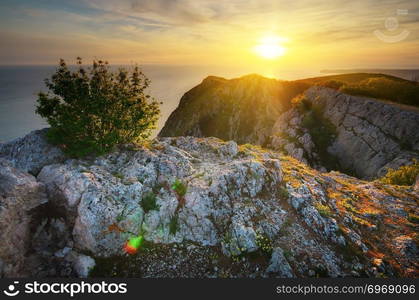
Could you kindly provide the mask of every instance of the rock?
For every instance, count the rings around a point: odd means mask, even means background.
[[[27,275],[29,271],[26,267],[25,262],[25,254],[29,249],[31,237],[30,234],[30,225],[33,220],[31,213],[34,209],[47,202],[43,184],[36,181],[35,177],[13,167],[11,162],[0,158],[0,238],[2,242],[0,244],[0,258],[3,263],[3,275],[6,277],[19,277]]]
[[[330,156],[335,156],[343,170],[353,172],[362,178],[371,179],[384,175],[388,168],[397,168],[403,165],[410,164],[414,158],[418,159],[417,150],[419,146],[419,136],[416,130],[419,126],[419,115],[416,110],[408,110],[403,107],[369,98],[346,95],[329,88],[319,87],[311,87],[304,94],[305,99],[314,107],[321,109],[323,118],[335,126],[337,135],[335,139],[330,141],[330,146],[327,150]],[[324,162],[314,160],[313,150],[317,151],[310,142],[302,123],[295,122],[291,123],[289,116],[299,114],[295,108],[285,116],[279,119],[273,128],[283,128],[290,124],[297,124],[298,131],[304,134],[297,139],[305,146],[304,156],[311,158],[311,165],[324,165]],[[291,152],[287,152],[300,160],[301,154],[296,155]]]
[[[414,190],[417,192],[419,192],[419,174],[416,178],[416,180],[414,186]]]
[[[203,80],[203,82],[185,94],[182,98],[176,110],[172,113],[159,134],[161,136],[188,136],[207,137],[212,136],[227,140],[233,140],[240,143],[264,144],[270,133],[271,129],[276,119],[285,106],[286,100],[290,101],[292,97],[298,94],[298,90],[293,83],[266,78],[254,74],[231,80],[212,76]],[[190,110],[191,107],[197,108]]]
[[[266,270],[267,273],[273,273],[277,276],[274,277],[283,278],[290,278],[295,277],[295,276],[290,266],[285,257],[281,248],[278,247],[273,250],[271,258],[269,264],[268,268]]]
[[[224,276],[251,277],[273,276],[296,277],[308,275],[335,277],[364,275],[385,276],[402,276],[415,277],[417,273],[415,250],[409,241],[416,233],[410,222],[402,222],[412,214],[419,214],[416,203],[417,195],[411,187],[394,187],[376,182],[368,182],[337,172],[321,173],[293,158],[273,151],[249,145],[241,145],[212,138],[176,137],[156,139],[147,146],[121,147],[113,152],[96,158],[71,160],[44,166],[37,178],[13,167],[5,160],[1,160],[0,179],[1,203],[0,214],[14,213],[11,225],[1,225],[6,229],[23,227],[26,237],[32,209],[36,208],[38,216],[31,229],[33,239],[23,238],[31,246],[15,245],[28,250],[29,258],[23,253],[18,257],[2,244],[7,254],[0,257],[4,264],[3,273],[9,276],[14,267],[17,275],[24,274],[15,266],[10,267],[10,261],[26,261],[32,276],[87,276],[96,259],[95,274],[108,275],[130,263],[130,273],[123,271],[124,277],[139,273],[146,277],[178,275],[204,277]],[[140,247],[138,256],[128,257],[124,251],[124,245],[130,237],[142,235],[147,243],[147,250]],[[17,199],[25,199],[24,210],[9,210],[8,205]],[[371,256],[377,253],[386,253],[388,260],[377,266]],[[254,261],[261,261],[273,250],[268,267]],[[5,240],[11,239],[10,230],[1,230]],[[108,266],[107,259],[112,268],[104,273],[97,271]],[[79,253],[93,253],[91,259],[84,257]],[[261,260],[249,258],[261,255]]]
[[[89,275],[90,271],[94,268],[96,264],[94,259],[92,257],[78,253],[73,251],[69,254],[67,259],[71,261],[73,265],[73,267],[79,278],[87,278]]]
[[[45,135],[48,129],[44,129],[40,130],[36,130],[25,136],[6,143],[0,143],[0,158],[2,157],[10,161],[14,167],[22,170],[36,176],[44,166],[64,161],[65,157],[61,150],[47,142]]]

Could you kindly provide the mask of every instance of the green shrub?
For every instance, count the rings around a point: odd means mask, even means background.
[[[401,185],[410,185],[414,184],[417,176],[418,176],[419,172],[419,163],[415,158],[412,165],[401,166],[398,170],[390,169],[388,170],[386,175],[383,176],[380,180],[381,182],[386,184]]]
[[[177,195],[181,197],[185,196],[185,195],[187,191],[187,185],[180,180],[178,179],[176,179],[173,183],[171,187],[177,194]]]
[[[156,195],[152,192],[147,192],[143,197],[141,201],[141,205],[145,213],[147,213],[152,210],[158,210],[159,208],[159,206],[156,201]]]
[[[270,256],[271,255],[273,250],[273,246],[272,242],[266,235],[259,233],[257,233],[256,238],[256,244],[260,249],[262,252],[268,256]]]
[[[36,112],[48,121],[51,127],[47,134],[49,139],[52,143],[61,145],[64,151],[70,155],[78,157],[90,154],[101,154],[111,150],[115,144],[136,143],[148,138],[156,124],[160,112],[158,103],[145,93],[145,89],[149,86],[149,81],[136,65],[130,72],[122,68],[117,71],[111,71],[110,67],[107,62],[94,60],[91,68],[84,69],[81,58],[77,58],[77,67],[75,71],[71,71],[64,60],[60,60],[59,66],[50,79],[46,79],[45,83],[50,92],[46,93],[41,92],[38,95]]]
[[[327,149],[331,145],[337,134],[335,126],[328,119],[323,116],[322,108],[318,105],[313,105],[310,111],[308,111],[304,114],[302,122],[302,126],[308,129],[316,148],[316,151],[319,155],[323,165],[329,170],[332,169],[339,169],[337,160],[335,157],[328,153]]]

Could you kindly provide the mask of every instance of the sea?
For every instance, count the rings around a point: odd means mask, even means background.
[[[0,66],[0,142],[5,142],[23,136],[33,130],[48,127],[47,122],[35,113],[37,94],[41,91],[47,91],[44,80],[52,75],[56,69],[56,66]],[[220,76],[226,78],[232,78],[241,76],[252,73],[252,70],[241,68],[236,69],[219,66],[196,66],[160,65],[144,65],[140,68],[151,81],[148,93],[160,102],[162,102],[161,109],[161,116],[159,120],[157,128],[153,134],[155,136],[160,130],[171,113],[177,106],[182,95],[189,90],[200,83],[205,78],[210,75]],[[311,73],[305,72],[294,72],[292,76],[286,79],[293,79],[303,76],[311,75],[315,76],[321,73],[315,72]],[[286,73],[284,72],[278,72],[278,77]]]
[[[56,66],[0,66],[0,142],[5,142],[23,136],[33,130],[48,127],[48,123],[35,113],[37,94],[41,91],[46,91],[44,80],[52,75],[56,69]],[[287,80],[291,80],[326,75],[317,70],[290,70],[274,69],[267,72],[260,72],[242,67],[233,68],[229,67],[204,65],[200,66],[158,65],[141,65],[142,70],[151,81],[148,93],[161,103],[161,116],[158,123],[157,129],[153,132],[153,136],[157,135],[172,111],[176,108],[183,94],[198,84],[205,78],[210,75],[218,76],[226,78],[233,78],[253,73],[259,73],[264,76]]]

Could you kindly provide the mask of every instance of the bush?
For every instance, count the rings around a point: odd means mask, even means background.
[[[416,178],[419,174],[419,162],[415,159],[411,165],[403,166],[396,170],[392,169],[387,170],[387,174],[380,179],[381,182],[386,184],[401,185],[408,185],[406,186],[413,185],[415,182]]]
[[[38,94],[36,112],[48,121],[51,127],[48,133],[48,138],[52,143],[61,145],[64,151],[70,155],[78,157],[90,154],[102,154],[112,149],[114,145],[118,144],[139,142],[149,137],[156,124],[160,112],[158,103],[145,93],[145,89],[149,86],[150,82],[136,65],[130,72],[122,68],[117,71],[111,71],[109,64],[100,60],[94,60],[91,68],[83,69],[81,59],[77,57],[77,67],[76,71],[71,71],[64,60],[60,60],[59,67],[50,79],[46,79],[45,83],[50,92]]]

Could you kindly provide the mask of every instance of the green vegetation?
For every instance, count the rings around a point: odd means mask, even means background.
[[[256,244],[265,255],[269,256],[272,254],[273,248],[272,242],[266,235],[258,233],[256,236]]]
[[[180,180],[178,179],[176,179],[171,186],[171,187],[176,193],[179,197],[184,197],[186,195],[187,189],[187,185]]]
[[[395,77],[377,74],[372,74],[368,76],[359,77],[358,80],[348,80],[350,73],[345,76],[335,76],[336,79],[324,79],[321,81],[317,82],[317,84],[338,90],[344,93],[357,96],[363,96],[389,100],[396,103],[405,104],[415,106],[419,106],[419,84],[415,82],[402,79]]]
[[[146,193],[143,197],[141,201],[141,205],[145,213],[147,213],[152,210],[157,210],[159,209],[159,205],[156,202],[156,196],[153,191]]]
[[[112,174],[113,176],[122,180],[124,179],[123,173],[122,175],[120,172],[113,172]]]
[[[409,213],[408,216],[408,218],[407,218],[409,222],[417,224],[419,224],[419,216],[415,214],[411,213]]]
[[[327,149],[332,143],[336,136],[336,128],[328,119],[323,116],[323,108],[318,104],[314,104],[302,95],[300,95],[292,100],[292,105],[303,114],[302,126],[308,130],[316,147],[316,151],[319,155],[323,165],[328,169],[338,169],[338,162],[335,157],[328,153]]]
[[[331,209],[326,205],[324,205],[318,202],[314,204],[315,207],[320,214],[321,216],[326,217],[330,217],[332,214]]]
[[[289,198],[289,194],[288,190],[285,186],[281,186],[280,188],[279,186],[279,194],[282,199],[287,199]]]
[[[46,93],[40,92],[38,95],[36,113],[45,118],[51,127],[47,134],[50,142],[60,145],[66,153],[72,156],[79,157],[91,154],[102,154],[108,152],[117,144],[132,143],[140,142],[148,138],[155,126],[160,112],[158,103],[144,92],[150,82],[136,65],[131,72],[121,68],[114,73],[106,61],[94,60],[91,68],[84,69],[81,58],[77,58],[77,67],[76,71],[71,71],[64,60],[60,60],[59,66],[50,79],[46,79],[45,83],[50,92]]]
[[[169,225],[169,230],[170,234],[175,235],[179,228],[179,223],[178,216],[176,213],[175,215],[171,217]]]
[[[411,185],[415,183],[416,178],[419,174],[419,163],[415,158],[412,165],[401,166],[398,170],[390,169],[388,170],[386,175],[381,178],[380,180],[381,182],[386,184],[401,185]]]

